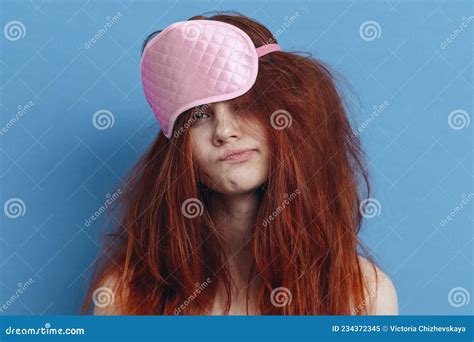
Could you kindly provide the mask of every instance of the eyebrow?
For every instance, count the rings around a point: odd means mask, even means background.
[[[192,112],[199,111],[202,107],[206,107],[212,110],[214,106],[214,104],[212,103],[210,104],[205,104],[196,106],[192,108]]]

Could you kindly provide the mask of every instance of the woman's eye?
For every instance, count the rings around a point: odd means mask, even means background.
[[[194,113],[193,118],[194,120],[198,120],[203,119],[211,116],[209,115],[211,114],[204,112],[199,112],[201,111]]]

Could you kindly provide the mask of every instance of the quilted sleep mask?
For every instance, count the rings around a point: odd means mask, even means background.
[[[250,38],[244,31],[233,25],[213,20],[191,20],[172,24],[150,40],[143,52],[141,62],[141,78],[145,96],[155,115],[165,136],[170,139],[174,124],[178,116],[185,111],[197,106],[233,99],[246,93],[254,85],[258,71],[258,58],[273,51],[281,51],[279,44],[269,44],[256,48]]]

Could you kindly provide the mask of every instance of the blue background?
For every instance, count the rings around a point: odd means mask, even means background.
[[[138,68],[142,41],[151,32],[194,15],[213,10],[236,10],[260,21],[275,33],[284,28],[278,39],[283,49],[310,52],[333,67],[341,81],[348,82],[354,95],[347,97],[355,121],[359,125],[371,117],[374,107],[387,101],[388,105],[360,134],[368,156],[375,198],[382,204],[379,215],[364,222],[362,237],[397,288],[401,314],[436,314],[455,315],[472,314],[472,302],[457,308],[449,304],[448,293],[457,286],[473,293],[473,210],[472,200],[444,226],[439,223],[461,202],[463,194],[472,194],[472,123],[461,129],[452,129],[448,123],[449,113],[460,109],[472,116],[473,21],[444,48],[440,45],[474,12],[470,1],[143,1],[11,1],[1,1],[1,28],[14,19],[23,23],[26,31],[24,38],[12,41],[1,35],[1,77],[0,126],[5,127],[21,105],[35,104],[1,136],[1,206],[12,198],[20,198],[25,204],[24,215],[12,219],[0,211],[0,307],[14,294],[18,284],[32,278],[33,283],[3,314],[49,315],[78,313],[101,237],[101,219],[88,227],[83,224],[122,182],[124,175],[154,139],[159,129],[142,92]],[[97,130],[92,123],[93,113],[105,108],[114,114],[114,126],[104,130]],[[359,33],[360,25],[369,20],[378,22],[381,35],[367,42]],[[84,45],[119,11],[122,17],[87,50]],[[296,13],[298,18],[286,27],[284,23]]]

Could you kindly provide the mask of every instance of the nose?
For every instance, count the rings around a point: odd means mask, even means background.
[[[213,143],[216,147],[227,143],[232,140],[238,140],[242,134],[236,115],[230,111],[228,107],[223,104],[219,103],[214,107],[214,122]]]

